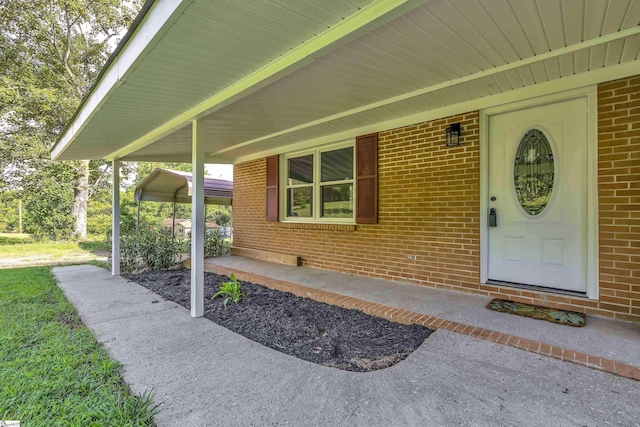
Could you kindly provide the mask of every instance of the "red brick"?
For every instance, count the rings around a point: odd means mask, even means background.
[[[604,371],[615,374],[616,372],[615,368],[614,361],[613,361],[609,359],[604,359],[603,357],[602,362],[602,367]]]
[[[588,365],[596,367],[601,367],[601,358],[596,356],[588,355]]]
[[[530,351],[535,352],[537,353],[541,347],[541,343],[537,341],[530,341],[527,349]]]
[[[544,343],[542,343],[540,349],[539,348],[539,353],[543,355],[550,355],[551,353],[551,345]]]
[[[479,327],[476,327],[469,335],[475,338],[481,337],[480,336],[484,331],[484,329]]]
[[[497,342],[500,344],[507,344],[508,341],[510,337],[510,335],[505,334],[501,334],[499,338],[498,336]]]
[[[588,357],[587,355],[583,353],[577,352],[575,356],[575,363],[581,364],[586,366],[588,362]]]
[[[614,363],[616,372],[616,374],[625,377],[629,378],[633,378],[632,372],[631,370],[631,366],[625,363],[615,361]]]
[[[561,359],[562,357],[563,352],[563,348],[557,346],[553,346],[551,349],[551,356],[555,358]]]
[[[630,369],[632,377],[637,380],[640,380],[640,368],[634,366],[630,366]]]
[[[496,342],[501,335],[501,333],[495,331],[491,331],[491,333],[486,338],[486,340],[493,342]]]

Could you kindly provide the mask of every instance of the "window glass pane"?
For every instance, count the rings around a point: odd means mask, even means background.
[[[353,146],[345,148],[321,153],[321,178],[322,182],[328,182],[345,180],[349,179],[353,179]]]
[[[321,216],[327,218],[353,218],[353,184],[347,184],[322,186]]]
[[[298,188],[291,188],[287,190],[287,215],[295,217],[311,217],[313,212],[312,205],[313,187],[300,187]]]
[[[288,185],[292,185],[313,183],[313,155],[301,156],[303,157],[292,158],[288,160]]]
[[[543,132],[537,129],[532,129],[527,132],[522,139],[517,150],[514,169],[514,184],[519,203],[528,214],[535,216],[542,212],[548,204],[553,189],[554,175],[554,162],[553,153],[549,142]]]

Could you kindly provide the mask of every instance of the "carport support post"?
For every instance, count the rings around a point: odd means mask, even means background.
[[[172,236],[175,240],[175,229],[176,211],[176,202],[174,199],[172,207]]]
[[[137,212],[136,231],[139,236],[140,230],[140,214],[141,200],[138,200],[137,203]]]
[[[113,183],[112,198],[112,275],[116,276],[120,275],[120,160],[113,160],[112,165],[112,178]]]
[[[191,247],[191,317],[199,317],[203,316],[204,308],[204,147],[201,130],[197,120],[192,121],[192,216]]]

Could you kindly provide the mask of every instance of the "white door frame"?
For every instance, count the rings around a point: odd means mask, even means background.
[[[597,85],[585,87],[538,97],[533,97],[515,102],[485,109],[479,111],[480,141],[479,139],[480,160],[480,284],[486,284],[488,277],[489,247],[488,236],[488,188],[489,182],[488,175],[488,160],[489,150],[488,129],[490,116],[502,113],[524,109],[547,104],[581,98],[587,98],[587,136],[588,140],[587,155],[587,257],[586,261],[587,265],[587,298],[597,300],[599,295],[598,246],[598,165],[597,132]]]

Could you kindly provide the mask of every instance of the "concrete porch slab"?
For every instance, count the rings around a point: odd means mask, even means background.
[[[491,298],[459,292],[444,290],[411,284],[370,278],[349,274],[307,267],[294,267],[236,256],[224,256],[205,259],[205,271],[223,273],[227,270],[253,275],[253,279],[272,280],[296,284],[321,291],[325,291],[429,316],[529,340],[584,354],[626,363],[640,368],[640,324],[612,320],[589,316],[585,327],[578,328],[492,311],[484,308]]]

